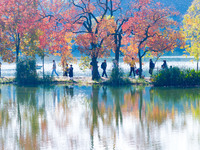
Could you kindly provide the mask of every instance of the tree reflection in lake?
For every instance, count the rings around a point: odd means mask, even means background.
[[[200,88],[161,88],[137,86],[120,87],[92,86],[77,86],[73,85],[55,86],[22,87],[6,85],[1,85],[0,90],[0,149],[55,149],[173,149],[173,146],[176,145],[174,149],[180,149],[184,147],[200,148],[199,138],[200,132],[200,115],[199,111],[200,107]],[[175,139],[186,140],[181,144],[174,143]]]

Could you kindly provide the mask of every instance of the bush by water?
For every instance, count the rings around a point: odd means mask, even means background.
[[[129,84],[132,82],[127,78],[123,78],[124,74],[122,70],[120,68],[117,67],[113,68],[109,79],[109,80],[105,82],[105,84],[112,85],[124,85]]]
[[[33,84],[37,83],[38,79],[38,76],[36,70],[36,63],[35,59],[27,58],[26,59],[20,60],[19,61],[17,64],[16,80],[18,84]]]
[[[180,68],[176,67],[173,68],[162,70],[160,72],[154,76],[153,77],[153,84],[156,86],[199,86],[200,84],[200,71],[190,70],[181,70]]]

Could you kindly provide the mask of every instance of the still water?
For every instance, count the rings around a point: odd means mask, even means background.
[[[58,85],[54,86],[22,87],[11,85],[0,85],[0,149],[17,149],[55,149],[62,150],[64,149],[73,150],[133,150],[137,149],[152,150],[158,149],[159,150],[191,150],[200,149],[200,88],[161,88],[137,86],[117,87],[95,86],[75,86]]]

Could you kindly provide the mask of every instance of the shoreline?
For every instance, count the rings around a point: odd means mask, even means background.
[[[62,77],[53,77],[53,80],[48,83],[38,83],[34,85],[49,84],[68,84],[85,85],[89,85],[98,84],[102,85],[106,83],[109,79],[110,78],[100,77],[102,78],[98,81],[96,81],[92,80],[92,77],[88,77],[82,76],[78,77],[74,77],[71,81],[69,77],[65,77],[61,76]],[[151,84],[150,78],[148,77],[144,78],[146,79],[132,78],[128,77],[128,78],[131,82],[132,83],[126,85],[147,85]],[[0,84],[16,84],[15,80],[14,82],[15,77],[0,77]],[[40,79],[42,79],[41,76]]]

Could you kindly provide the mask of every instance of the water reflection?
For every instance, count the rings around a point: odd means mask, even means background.
[[[0,149],[91,149],[179,149],[188,147],[200,149],[200,145],[199,141],[200,129],[200,88],[160,88],[137,86],[117,87],[97,86],[99,85],[89,86],[74,86],[76,85],[52,86],[22,87],[7,85],[0,85]],[[175,143],[177,139],[186,141],[182,143]]]

